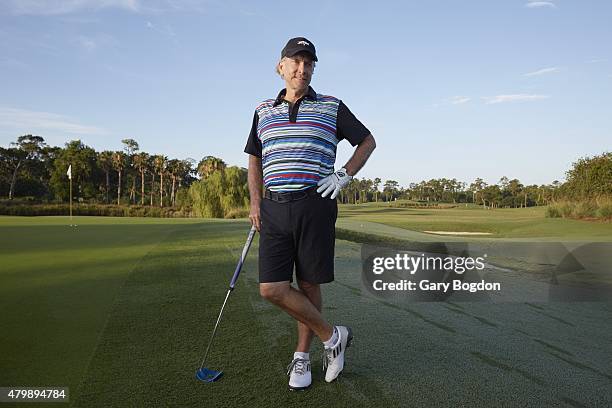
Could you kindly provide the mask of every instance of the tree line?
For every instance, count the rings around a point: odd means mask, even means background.
[[[470,184],[454,179],[443,178],[426,180],[416,183],[410,183],[408,187],[401,187],[397,181],[387,180],[383,184],[379,178],[371,179],[354,179],[342,193],[340,200],[344,203],[359,203],[385,201],[391,201],[402,199],[425,203],[472,203],[481,205],[485,208],[510,207],[515,208],[550,204],[559,194],[560,181],[554,181],[548,185],[524,185],[517,179],[510,179],[504,175],[497,184],[488,184],[481,178],[477,178]]]
[[[535,185],[525,185],[515,178],[501,177],[497,184],[488,184],[481,178],[477,178],[469,184],[455,179],[442,178],[425,180],[402,188],[396,180],[387,180],[383,183],[380,178],[370,179],[355,179],[341,192],[340,199],[342,203],[360,203],[397,200],[402,199],[424,203],[472,203],[481,205],[485,208],[515,208],[546,205],[559,200],[575,200],[594,199],[612,195],[612,153],[607,152],[600,155],[582,158],[572,164],[571,168],[566,173],[567,182],[562,183],[556,180],[549,184]]]
[[[27,197],[30,201],[47,202],[68,202],[69,186],[66,173],[68,166],[72,165],[73,185],[73,199],[80,203],[130,205],[188,208],[188,213],[201,216],[220,217],[230,214],[243,215],[249,200],[246,169],[234,166],[228,167],[222,159],[207,155],[200,160],[169,158],[162,154],[153,154],[141,151],[138,142],[133,139],[122,139],[123,149],[119,151],[97,151],[78,140],[69,141],[64,147],[49,147],[41,136],[22,135],[7,148],[0,147],[0,195],[11,200],[15,197]],[[474,203],[486,208],[511,207],[526,207],[544,205],[560,200],[576,200],[591,199],[612,194],[612,153],[607,152],[597,156],[581,158],[566,173],[567,182],[563,183],[556,180],[546,185],[525,185],[515,178],[502,177],[497,184],[488,184],[479,177],[469,184],[455,179],[442,178],[426,180],[403,187],[395,180],[356,178],[341,192],[339,199],[342,203],[353,204],[404,199],[425,205],[437,203]]]
[[[139,143],[133,139],[122,139],[123,149],[119,151],[98,151],[78,140],[69,141],[64,147],[48,146],[43,137],[34,135],[22,135],[8,147],[0,147],[0,195],[11,201],[16,197],[21,198],[18,203],[63,203],[69,200],[68,166],[72,166],[73,200],[85,204],[108,204],[157,207],[181,207],[196,208],[196,215],[209,216],[222,216],[236,207],[245,207],[244,200],[248,195],[246,188],[246,168],[228,167],[222,159],[207,155],[198,162],[191,158],[183,159],[170,158],[162,154],[152,154],[140,150]],[[220,188],[213,191],[214,184]]]

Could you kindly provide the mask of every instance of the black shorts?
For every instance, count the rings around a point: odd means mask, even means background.
[[[293,281],[293,271],[295,266],[297,279],[316,284],[326,283],[334,280],[335,223],[337,218],[337,203],[335,199],[325,198],[311,192],[305,197],[294,201],[282,202],[277,202],[267,198],[262,199],[260,210],[261,225],[259,243],[259,283],[289,281]]]

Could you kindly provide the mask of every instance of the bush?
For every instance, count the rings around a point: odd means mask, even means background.
[[[604,197],[606,198],[601,198],[597,200],[598,208],[596,213],[596,217],[601,219],[608,220],[612,220],[612,197]]]
[[[183,187],[184,188],[179,188],[176,194],[176,200],[175,205],[180,208],[183,209],[189,207],[189,210],[191,210],[192,203],[191,198],[189,194],[189,188]]]
[[[250,211],[248,209],[244,208],[236,208],[231,210],[226,213],[224,218],[229,219],[245,218],[248,217]]]
[[[155,217],[159,218],[182,217],[191,217],[191,209],[188,207],[181,209],[170,207],[128,206],[85,204],[77,204],[73,206],[73,215],[78,216],[102,216],[125,217]],[[18,205],[12,204],[0,203],[0,215],[23,216],[66,216],[70,214],[70,206],[67,204],[50,204],[30,205],[22,204]]]
[[[546,213],[546,217],[553,218],[574,218],[574,208],[577,203],[568,201],[558,201],[552,204],[547,207]]]
[[[573,209],[573,218],[595,218],[597,210],[597,203],[589,200],[579,201],[581,202],[576,203]]]
[[[455,208],[459,205],[449,203],[445,203],[421,201],[405,201],[394,201],[388,202],[388,206],[392,208],[415,208],[438,209],[446,209]]]
[[[575,201],[559,201],[548,206],[544,215],[548,218],[557,218],[592,219],[594,218],[604,220],[608,220],[612,219],[612,196],[603,196],[594,200],[590,199]]]
[[[557,205],[555,204],[550,204],[546,209],[545,216],[548,218],[561,218],[562,216],[560,211]]]
[[[200,180],[193,183],[189,189],[189,198],[188,202],[191,203],[192,211],[196,216],[210,218],[231,218],[242,217],[245,213],[245,209],[248,205],[249,197],[247,181],[247,170],[236,167],[230,167],[222,171],[217,171],[207,176],[206,180]]]
[[[567,218],[571,218],[573,215],[573,206],[576,204],[566,201],[560,203],[559,207],[562,217]]]
[[[19,197],[11,199],[12,200],[6,199],[0,199],[0,205],[13,206],[24,205],[39,204],[43,202],[41,200],[36,198],[37,197],[26,196],[28,197]]]
[[[579,199],[583,200],[588,199],[596,200],[599,197],[607,195],[612,191],[612,153],[606,152],[601,155],[590,157],[584,157],[572,164],[572,168],[566,172],[567,181],[563,186],[563,191],[567,198]],[[588,213],[589,207],[583,209]]]

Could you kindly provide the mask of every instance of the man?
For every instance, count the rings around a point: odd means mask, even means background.
[[[276,98],[263,101],[256,109],[245,151],[249,155],[250,220],[260,233],[259,264],[260,293],[264,298],[280,307],[298,321],[298,340],[293,360],[288,368],[290,390],[303,390],[311,385],[309,349],[314,334],[323,342],[325,351],[326,382],[334,381],[343,369],[345,351],[352,341],[351,328],[328,323],[321,314],[322,301],[320,285],[334,280],[335,223],[337,216],[336,197],[365,163],[375,147],[374,138],[363,124],[359,122],[342,101],[334,97],[318,94],[309,86],[317,59],[315,46],[307,38],[300,37],[289,40],[281,53],[281,58],[277,65],[277,72],[285,82],[285,87]],[[334,172],[337,143],[345,138],[357,149],[343,168]],[[295,266],[298,289],[291,286]],[[262,185],[265,190],[262,198]]]

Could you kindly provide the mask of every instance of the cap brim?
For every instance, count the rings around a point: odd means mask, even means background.
[[[302,52],[308,53],[312,57],[313,61],[317,62],[318,60],[317,56],[310,51],[308,50],[298,50],[294,52],[285,56],[290,57],[292,57]]]

